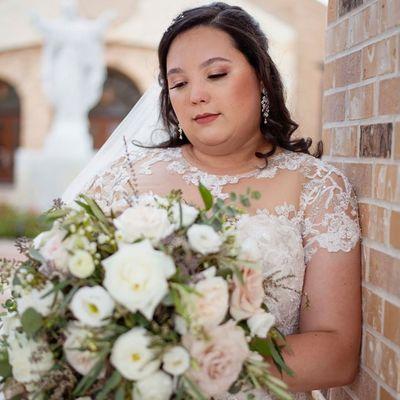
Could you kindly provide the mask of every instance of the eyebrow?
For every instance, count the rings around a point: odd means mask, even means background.
[[[202,68],[206,67],[216,62],[227,62],[231,63],[232,61],[228,59],[221,57],[213,57],[201,63],[200,66]],[[173,68],[171,69],[167,72],[167,76],[178,73],[182,73],[183,71],[183,69],[178,67],[177,68]]]

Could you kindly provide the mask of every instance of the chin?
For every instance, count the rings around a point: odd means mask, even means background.
[[[197,135],[196,135],[192,142],[196,147],[196,145],[200,146],[209,147],[219,146],[224,144],[229,141],[230,136],[219,136],[214,133],[204,134],[205,133]]]

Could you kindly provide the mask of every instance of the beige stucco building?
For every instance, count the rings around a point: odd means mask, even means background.
[[[0,201],[12,201],[15,187],[13,176],[13,154],[18,146],[33,149],[40,149],[49,130],[52,114],[52,110],[42,88],[41,77],[41,58],[43,42],[39,32],[32,25],[29,13],[32,9],[44,18],[50,19],[59,17],[59,2],[52,0],[3,0],[0,4]],[[321,103],[326,7],[317,0],[240,0],[228,2],[243,7],[258,20],[270,39],[271,54],[282,74],[287,91],[287,101],[294,118],[300,125],[298,134],[319,139],[321,135]],[[105,39],[105,57],[107,66],[115,78],[104,93],[102,103],[113,102],[123,88],[130,85],[130,89],[119,99],[127,106],[131,106],[157,76],[156,50],[158,41],[174,16],[186,8],[199,4],[206,4],[210,1],[176,0],[165,1],[155,0],[78,0],[81,14],[90,18],[96,17],[106,10],[114,9],[118,16],[107,32]],[[111,117],[94,115],[91,121],[94,129],[99,126],[98,147],[125,113],[125,109]]]

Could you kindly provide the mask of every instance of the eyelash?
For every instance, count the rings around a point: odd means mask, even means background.
[[[219,79],[227,75],[227,73],[222,73],[218,74],[213,74],[208,76],[208,78],[214,80]],[[185,83],[186,82],[181,82],[170,88],[170,90],[177,88],[178,89],[183,87]]]

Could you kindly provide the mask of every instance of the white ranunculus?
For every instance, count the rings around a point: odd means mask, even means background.
[[[84,250],[76,250],[69,260],[68,265],[69,270],[72,275],[81,279],[89,277],[93,273],[95,269],[95,265],[92,257],[90,253]]]
[[[147,377],[136,382],[133,389],[132,394],[132,398],[136,400],[168,400],[171,398],[173,391],[173,385],[172,380],[170,376],[161,371],[158,371]]]
[[[140,327],[136,327],[118,337],[113,346],[110,359],[111,363],[126,379],[133,380],[137,380],[145,378],[158,370],[161,362],[157,357],[154,350],[151,346],[151,338],[146,330]]]
[[[189,354],[187,350],[181,346],[175,346],[165,352],[162,359],[163,363],[163,370],[172,375],[176,376],[181,375],[189,368],[190,364],[190,358]]]
[[[72,368],[82,375],[87,375],[99,359],[99,353],[87,350],[80,350],[80,348],[84,347],[86,342],[91,334],[87,329],[79,325],[75,322],[70,322],[67,327],[66,332],[66,340],[64,343],[63,348],[67,361]]]
[[[222,243],[222,239],[214,229],[210,226],[202,224],[194,224],[188,229],[187,234],[190,246],[194,250],[204,255],[215,253],[219,251]]]
[[[106,325],[109,321],[107,319],[112,315],[114,308],[114,301],[107,291],[102,286],[86,287],[81,288],[75,293],[69,306],[75,317],[83,324],[93,327],[98,327]]]
[[[149,239],[154,245],[173,232],[173,226],[169,220],[167,210],[149,206],[139,206],[135,207],[131,207],[127,209],[117,218],[113,222],[124,242],[131,243],[139,239],[144,238]]]
[[[275,317],[273,314],[262,311],[257,313],[248,319],[247,322],[252,336],[257,336],[261,338],[266,338],[269,331],[275,324]]]
[[[67,265],[69,256],[66,248],[63,241],[67,233],[66,231],[56,226],[49,231],[44,232],[37,237],[34,241],[34,245],[39,251],[46,261],[52,262],[57,270],[62,273],[68,273]]]
[[[207,328],[217,327],[224,319],[228,310],[229,304],[229,293],[227,281],[221,277],[211,277],[197,282],[194,287],[196,293],[191,294],[188,302],[191,318],[191,326],[196,329],[199,326]]]
[[[252,238],[246,238],[240,245],[240,247],[239,258],[245,260],[253,262],[258,262],[261,258],[261,253],[256,240]]]
[[[148,240],[124,246],[114,254],[103,261],[105,271],[104,286],[116,301],[133,312],[139,311],[143,313],[147,319],[151,320],[153,316],[154,310],[168,292],[168,286],[167,279],[174,274],[176,269],[172,258],[164,253],[153,248]]]
[[[194,207],[188,205],[182,202],[180,203],[174,203],[172,207],[172,213],[174,224],[175,229],[178,229],[180,226],[180,218],[181,218],[180,214],[182,211],[182,226],[187,227],[194,223],[199,213],[199,211]]]
[[[13,376],[17,381],[22,383],[35,382],[39,381],[44,374],[53,366],[53,356],[47,344],[47,342],[40,338],[35,338],[35,340],[28,338],[25,333],[20,333],[14,329],[7,337],[9,361],[12,368]]]
[[[51,313],[52,309],[58,300],[62,299],[62,293],[58,291],[54,291],[46,296],[45,295],[51,291],[54,287],[51,281],[47,281],[44,286],[40,288],[36,288],[28,286],[21,287],[18,291],[19,297],[16,298],[17,308],[19,315],[23,316],[22,315],[26,309],[30,308],[34,308],[37,312],[43,316],[47,316]]]

